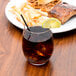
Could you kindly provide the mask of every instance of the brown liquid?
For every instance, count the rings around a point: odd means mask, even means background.
[[[31,63],[37,64],[41,64],[47,62],[51,55],[52,55],[53,49],[53,42],[52,38],[51,31],[47,29],[48,30],[45,30],[43,28],[39,27],[36,26],[36,27],[32,27],[31,30],[33,32],[38,33],[42,33],[42,34],[39,35],[39,34],[28,33],[27,31],[24,31],[23,42],[23,50],[24,54]],[[44,33],[41,32],[44,32],[47,31],[49,32]],[[41,30],[43,30],[43,31],[38,30],[39,29],[41,28]],[[37,30],[35,29],[37,28]]]

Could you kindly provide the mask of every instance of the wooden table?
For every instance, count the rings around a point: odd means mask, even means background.
[[[49,61],[49,63],[43,66],[39,67],[34,66],[28,63],[26,59],[23,54],[22,49],[22,30],[19,29],[12,25],[6,18],[4,13],[4,9],[6,5],[8,2],[8,0],[0,0],[0,76],[76,76],[76,30],[71,31],[66,33],[59,34],[55,34],[54,37],[54,51],[52,56]]]

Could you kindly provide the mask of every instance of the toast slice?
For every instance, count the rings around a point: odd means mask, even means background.
[[[74,6],[64,2],[61,3],[56,5],[48,12],[49,17],[54,17],[60,20],[62,24],[63,24],[69,20],[72,16],[76,15],[76,6]]]

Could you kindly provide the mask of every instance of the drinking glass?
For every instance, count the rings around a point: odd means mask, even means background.
[[[52,54],[53,50],[53,35],[50,29],[46,28],[43,28],[39,26],[36,26],[28,28],[31,30],[28,30],[24,28],[23,32],[23,36],[22,43],[23,52],[29,63],[31,63],[33,65],[37,65],[38,66],[43,65],[48,62],[48,61]]]

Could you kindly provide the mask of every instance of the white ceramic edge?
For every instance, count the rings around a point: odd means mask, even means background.
[[[74,16],[74,18],[70,20],[63,25],[62,24],[60,28],[55,28],[50,30],[54,33],[59,33],[66,32],[71,30],[76,29],[76,22],[75,24],[76,19]],[[10,8],[10,7],[13,3],[11,1],[7,3],[9,4],[6,5],[5,11],[5,14],[7,18],[12,24],[21,29],[24,29],[24,26],[21,24],[23,23],[21,23],[15,19],[13,18],[15,17],[11,17],[11,13],[8,11]],[[12,16],[14,16],[13,14]],[[73,20],[74,20],[74,21],[73,22]]]

